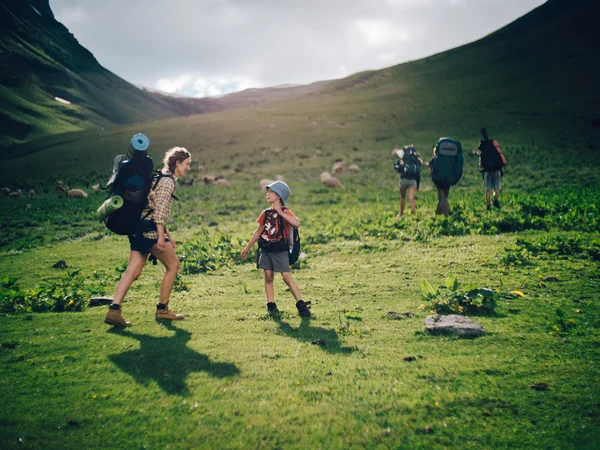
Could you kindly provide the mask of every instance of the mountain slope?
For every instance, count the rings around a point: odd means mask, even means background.
[[[114,124],[134,123],[152,119],[172,117],[197,112],[215,111],[223,108],[210,99],[187,101],[156,95],[140,90],[103,68],[89,51],[82,47],[71,33],[60,23],[55,20],[47,0],[8,0],[0,4],[0,97],[2,104],[0,115],[0,145],[20,142],[44,135]],[[55,97],[65,100],[70,103],[57,101]]]
[[[535,171],[542,167],[560,179],[567,169],[577,174],[568,181],[597,180],[593,155],[598,151],[600,91],[596,87],[596,75],[600,68],[600,41],[595,31],[595,19],[600,13],[598,2],[551,0],[520,19],[476,42],[419,60],[376,71],[368,71],[330,82],[302,95],[264,103],[251,92],[233,94],[228,101],[257,102],[255,107],[156,122],[103,132],[70,133],[15,147],[1,155],[0,176],[15,179],[26,157],[34,155],[39,162],[54,168],[53,173],[73,174],[82,169],[88,170],[87,183],[103,162],[110,160],[115,148],[121,148],[135,131],[142,130],[151,137],[155,157],[171,145],[183,145],[192,151],[195,159],[227,175],[233,168],[231,161],[246,171],[231,176],[246,179],[266,173],[288,173],[295,177],[318,173],[330,164],[323,159],[341,158],[358,161],[374,170],[384,170],[382,157],[394,146],[411,142],[427,152],[439,136],[449,135],[462,140],[465,149],[474,148],[479,138],[478,129],[487,126],[493,135],[500,137],[512,160],[511,168]],[[68,163],[74,149],[87,148],[87,153]],[[268,157],[270,149],[278,149],[277,158]]]

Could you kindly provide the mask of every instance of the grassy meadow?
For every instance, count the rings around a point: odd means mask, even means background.
[[[3,149],[0,159],[0,183],[25,194],[23,199],[0,199],[0,447],[10,449],[128,448],[469,449],[495,448],[596,449],[600,444],[600,185],[596,75],[598,64],[593,5],[573,7],[565,1],[553,0],[536,12],[476,43],[414,62],[330,82],[318,92],[248,108],[90,131],[59,134]],[[163,267],[148,264],[128,295],[122,311],[135,326],[118,331],[103,324],[107,306],[88,307],[91,296],[111,295],[127,264],[128,240],[110,234],[92,215],[105,196],[91,187],[108,179],[114,156],[125,151],[132,134],[147,133],[156,167],[167,148],[180,144],[192,152],[193,169],[178,189],[170,226],[182,265],[170,305],[187,319],[173,324],[156,323],[153,316]],[[301,220],[302,247],[306,255],[291,271],[314,315],[308,321],[297,316],[291,294],[279,276],[274,283],[281,317],[267,317],[262,272],[255,268],[255,252],[244,262],[239,254],[255,228],[258,215],[267,204],[258,181],[282,175],[293,190],[288,205]],[[426,162],[439,136],[459,138],[466,154],[463,179],[450,193],[451,216],[434,217],[437,195],[425,168],[417,198],[417,213],[398,219],[399,197],[391,149],[414,143]],[[487,211],[475,150],[482,125],[499,141],[509,162],[503,180],[500,210]],[[432,311],[464,313],[484,326],[488,334],[473,340],[428,335],[423,322]],[[360,166],[360,172],[338,174],[344,190],[327,190],[318,177],[338,159]],[[57,180],[90,193],[86,199],[60,198],[53,190]],[[204,175],[224,175],[231,187],[204,185]],[[494,308],[481,308],[483,291],[493,300]],[[391,319],[388,312],[411,313]],[[66,269],[51,267],[63,259]]]

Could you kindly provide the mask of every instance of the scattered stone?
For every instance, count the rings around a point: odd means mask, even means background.
[[[385,315],[390,319],[397,320],[401,320],[409,318],[411,318],[415,315],[411,312],[402,312],[390,311]]]
[[[82,331],[85,333],[89,333],[93,330],[89,329],[87,329]]]
[[[320,339],[312,341],[312,345],[314,345],[325,346],[326,344],[324,340]]]
[[[424,430],[424,431],[426,434],[430,434],[434,432],[433,427],[429,426],[426,426]]]
[[[6,342],[0,344],[0,348],[13,349],[14,349],[17,347],[18,343],[16,342]]]
[[[59,261],[55,263],[52,267],[58,269],[65,269],[68,267],[66,263],[67,262],[63,260],[59,260]]]
[[[402,359],[407,362],[416,361],[417,358],[414,356],[406,356]]]
[[[402,241],[407,242],[412,241],[412,238],[404,236],[400,239],[402,239]]]
[[[548,282],[560,282],[559,278],[552,276],[548,276],[550,277],[546,277],[541,281]]]
[[[466,317],[459,315],[442,315],[435,314],[428,316],[425,320],[425,327],[428,332],[435,335],[442,334],[459,335],[457,336],[474,337],[484,335],[486,332],[482,325],[473,321]]]
[[[529,386],[532,389],[540,391],[549,389],[549,387],[546,383],[540,382],[539,383],[535,383]]]

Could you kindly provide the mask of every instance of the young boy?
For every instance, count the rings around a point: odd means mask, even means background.
[[[287,184],[281,181],[275,181],[267,186],[266,198],[271,207],[261,213],[257,221],[259,225],[249,241],[241,253],[241,257],[245,260],[251,247],[258,241],[259,245],[259,254],[258,267],[264,270],[264,278],[268,313],[273,314],[278,313],[275,297],[273,283],[275,272],[280,272],[285,282],[290,289],[296,301],[296,306],[301,317],[310,317],[310,311],[307,305],[301,298],[300,290],[291,276],[289,264],[289,239],[292,235],[291,227],[300,227],[300,221],[291,211],[285,207],[285,203],[291,192]]]

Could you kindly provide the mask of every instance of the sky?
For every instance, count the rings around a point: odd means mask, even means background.
[[[133,84],[184,96],[197,97],[217,96],[246,89],[292,84],[302,84],[344,77],[360,71],[382,68],[425,57],[478,39],[498,29],[542,4],[546,0],[101,0],[50,0],[50,5],[57,20],[64,24],[104,67]]]

